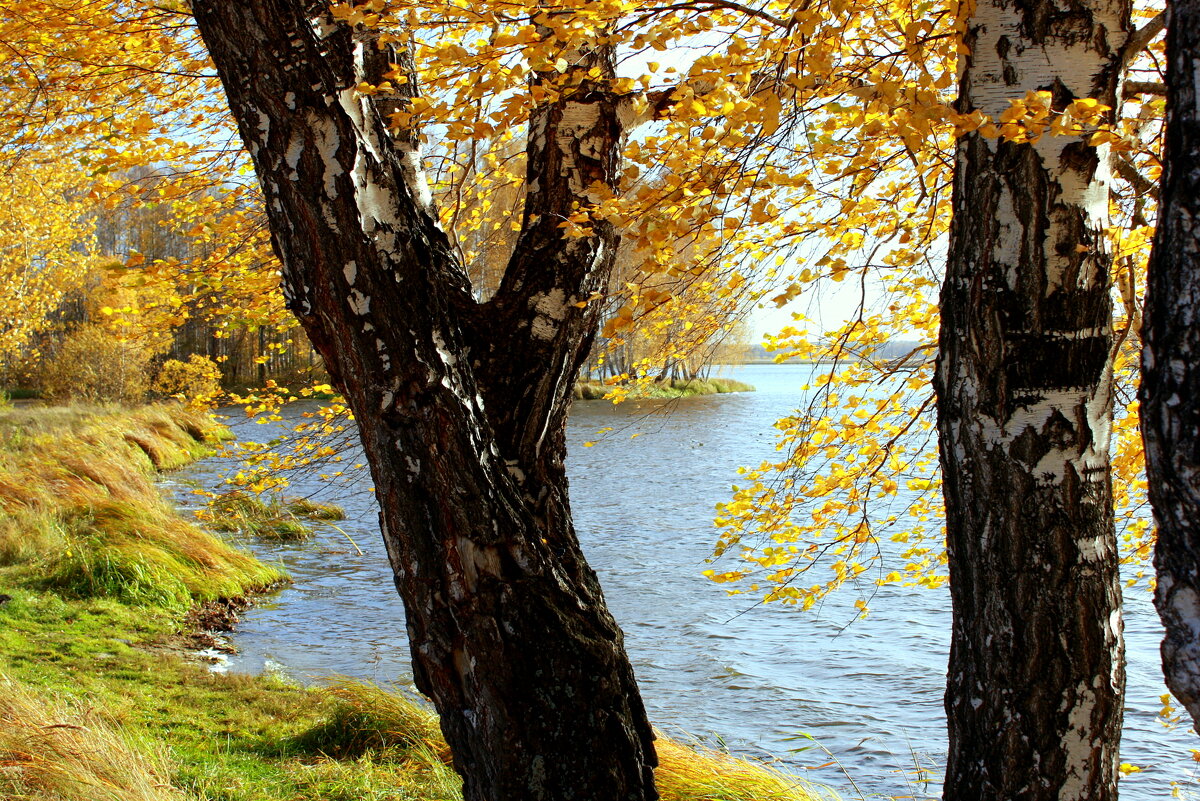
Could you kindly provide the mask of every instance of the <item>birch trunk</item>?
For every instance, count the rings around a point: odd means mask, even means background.
[[[1111,314],[1109,264],[1102,237],[1107,211],[1107,154],[1076,138],[1045,136],[1030,145],[998,140],[972,133],[958,141],[948,268],[941,299],[942,321],[936,383],[953,609],[953,628],[946,697],[950,749],[944,793],[946,799],[1097,801],[1115,799],[1124,684],[1119,588],[1109,466],[1111,395]],[[1050,91],[1055,109],[1087,96],[1114,107],[1118,80],[1118,52],[1128,32],[1129,5],[1123,0],[1090,0],[1065,6],[1042,0],[1017,4],[980,0],[968,22],[959,104],[962,112],[978,108],[995,118],[1029,90]]]
[[[1167,124],[1158,224],[1150,262],[1143,328],[1144,344],[1142,370],[1141,413],[1151,500],[1158,529],[1155,559],[1157,578],[1155,602],[1166,629],[1161,654],[1167,685],[1187,709],[1200,730],[1200,365],[1200,112],[1197,95],[1200,68],[1200,1],[1174,0],[1168,6],[1167,63]]]
[[[406,65],[406,53],[380,47],[376,35],[332,21],[326,2],[193,0],[193,8],[262,185],[286,297],[355,413],[381,506],[381,529],[406,613],[416,685],[435,702],[468,801],[655,799],[652,736],[621,637],[573,531],[564,467],[566,415],[572,383],[594,334],[600,304],[579,303],[606,285],[618,239],[610,227],[598,222],[590,235],[566,240],[557,225],[595,182],[615,187],[621,137],[617,98],[605,86],[615,71],[612,51],[572,54],[581,81],[532,111],[528,153],[529,189],[523,230],[499,291],[486,305],[474,302],[467,278],[436,221],[415,132],[388,133],[385,115],[406,103],[417,87],[413,65],[401,96],[361,98],[353,89],[362,81],[380,83],[390,64]]]

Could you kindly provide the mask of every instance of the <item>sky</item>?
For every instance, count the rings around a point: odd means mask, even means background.
[[[768,301],[763,306],[754,310],[750,319],[752,334],[757,342],[767,334],[776,334],[785,326],[796,324],[792,316],[798,312],[812,321],[801,324],[808,329],[829,331],[836,328],[856,315],[863,296],[858,282],[847,281],[842,283],[823,282],[810,285],[810,294],[798,298],[781,308]],[[866,300],[869,306],[879,299],[879,295],[868,290]]]

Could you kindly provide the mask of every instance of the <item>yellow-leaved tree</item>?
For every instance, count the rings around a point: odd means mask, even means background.
[[[362,435],[381,505],[384,539],[409,616],[417,682],[436,702],[470,800],[540,792],[544,797],[653,798],[651,736],[616,628],[574,538],[563,470],[565,418],[572,384],[598,332],[655,345],[632,371],[650,377],[687,354],[679,338],[709,343],[747,301],[765,293],[783,303],[824,281],[853,281],[883,302],[829,335],[787,330],[774,343],[781,352],[833,360],[813,406],[780,423],[782,460],[751,470],[748,484],[722,512],[722,549],[745,562],[713,578],[767,577],[769,598],[804,604],[867,569],[883,529],[912,543],[887,580],[943,582],[938,479],[928,417],[942,261],[951,215],[956,142],[1026,153],[1054,147],[1089,164],[1100,151],[1125,182],[1114,185],[1113,272],[1126,303],[1110,353],[1119,370],[1136,329],[1137,265],[1152,211],[1144,190],[1154,175],[1158,108],[1151,75],[1133,75],[1119,110],[1115,86],[1154,34],[1154,23],[1131,35],[1120,8],[1102,15],[1110,71],[1085,92],[1074,73],[1046,78],[1016,56],[1037,48],[1010,36],[1012,77],[980,103],[956,84],[956,72],[982,31],[1012,24],[1015,12],[902,0],[861,7],[841,1],[665,2],[202,2],[184,4],[27,2],[1,20],[0,39],[29,56],[4,94],[15,161],[63,150],[89,169],[92,199],[111,210],[129,201],[171,210],[162,223],[192,243],[186,256],[121,253],[129,281],[172,285],[187,315],[283,324],[285,303],[320,352]],[[1120,429],[1118,502],[1137,503],[1138,456],[1126,427]],[[1044,760],[1032,784],[1057,788],[1081,774],[1076,762]],[[879,348],[888,339],[916,340],[905,359],[881,359]],[[985,761],[986,737],[957,752],[962,765]],[[1065,255],[1101,252],[1100,241],[1078,236]],[[905,514],[872,511],[908,490]],[[808,579],[818,556],[833,551],[829,575]],[[1040,739],[1060,723],[1030,716]],[[233,120],[246,150],[224,146]],[[214,106],[218,76],[233,112]],[[1002,207],[986,207],[980,218],[1010,221]],[[1061,31],[1037,28],[1036,35],[1059,45]],[[614,282],[621,246],[630,272]]]

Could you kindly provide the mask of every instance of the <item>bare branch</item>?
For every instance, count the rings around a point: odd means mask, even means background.
[[[1130,33],[1129,37],[1119,53],[1119,60],[1122,70],[1127,69],[1133,61],[1150,43],[1156,37],[1165,29],[1166,23],[1165,11],[1159,13],[1154,17],[1143,27]]]
[[[1132,186],[1138,194],[1145,194],[1157,200],[1159,196],[1157,185],[1148,179],[1139,172],[1134,164],[1122,155],[1114,155],[1112,159],[1112,165],[1117,174]]]
[[[1127,81],[1122,85],[1123,97],[1124,100],[1129,100],[1136,96],[1145,95],[1165,96],[1166,92],[1166,87],[1164,83],[1152,81]]]

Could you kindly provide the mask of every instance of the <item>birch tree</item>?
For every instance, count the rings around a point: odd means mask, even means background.
[[[531,78],[546,90],[529,115],[527,200],[520,235],[502,282],[489,302],[478,303],[433,209],[414,128],[389,130],[390,116],[408,109],[420,91],[404,48],[369,27],[335,19],[326,3],[274,0],[239,3],[198,0],[192,6],[264,191],[274,247],[282,265],[285,295],[355,414],[380,503],[382,532],[405,609],[417,687],[433,699],[469,799],[655,799],[653,738],[616,623],[582,554],[571,521],[564,468],[566,415],[572,384],[595,333],[599,306],[584,301],[605,287],[618,240],[611,224],[595,219],[569,237],[560,223],[588,203],[586,193],[616,186],[623,100],[613,92],[614,51],[603,43],[581,44]],[[391,81],[393,93],[360,93],[356,88]]]
[[[946,799],[1115,799],[1124,684],[1120,601],[1109,458],[1112,409],[1110,260],[1102,239],[1108,216],[1108,152],[1081,137],[1047,136],[991,140],[972,132],[958,141],[947,275],[941,293],[941,324],[935,380],[954,625],[946,695],[950,750],[944,791]],[[1022,92],[1047,92],[1058,110],[1083,99],[1114,109],[1131,8],[1122,0],[1094,0],[1064,7],[1042,0],[1019,5],[981,0],[967,20],[959,106],[999,118]]]
[[[1197,92],[1200,75],[1200,4],[1192,0],[1174,0],[1168,7],[1166,137],[1158,223],[1150,262],[1143,328],[1144,345],[1140,396],[1150,496],[1158,529],[1155,563],[1157,574],[1155,603],[1167,631],[1161,650],[1166,683],[1200,727],[1200,488],[1197,483],[1200,454],[1200,271],[1200,115]]]

